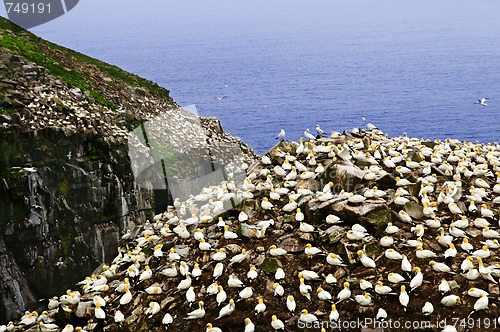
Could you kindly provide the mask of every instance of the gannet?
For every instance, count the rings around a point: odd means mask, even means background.
[[[442,279],[440,282],[440,284],[438,286],[438,291],[442,294],[444,294],[451,291],[451,288],[449,284],[446,279]]]
[[[400,290],[399,301],[402,306],[403,306],[404,311],[406,311],[409,301],[409,296],[407,292],[406,291],[406,287],[403,285],[402,285]]]
[[[318,321],[318,318],[313,314],[308,313],[308,311],[307,309],[303,309],[299,317],[299,321],[306,322],[311,322]]]
[[[344,282],[343,285],[343,289],[339,292],[337,296],[337,300],[336,304],[351,297],[351,294],[350,285],[348,282]]]
[[[218,291],[216,295],[216,302],[217,302],[219,306],[226,300],[227,296],[227,294],[221,285],[218,285],[217,287]]]
[[[489,294],[489,293],[481,289],[473,287],[471,287],[467,292],[468,295],[473,297],[477,297],[477,298],[481,296],[481,294],[488,296]]]
[[[453,306],[460,303],[461,301],[459,296],[455,295],[451,294],[453,295],[449,295],[442,298],[441,303],[442,305],[447,306]]]
[[[359,282],[360,288],[361,290],[365,290],[368,289],[373,288],[373,287],[372,283],[366,280],[362,279],[360,279]]]
[[[368,293],[363,293],[365,294],[356,295],[355,297],[355,301],[362,306],[368,306],[372,304],[372,300],[370,294]]]
[[[199,308],[187,314],[189,315],[183,319],[186,319],[188,320],[193,319],[199,319],[204,317],[205,315],[204,304],[203,300],[198,302]]]
[[[384,295],[385,294],[396,294],[392,292],[392,288],[388,286],[382,285],[384,284],[380,281],[379,280],[375,286],[375,292],[378,294]]]
[[[150,317],[151,317],[160,311],[160,307],[159,303],[155,302],[156,301],[152,301],[149,303],[149,307],[146,309],[145,314],[146,315]]]
[[[381,246],[385,247],[389,247],[393,245],[394,241],[395,240],[391,237],[386,235],[382,237],[379,242]]]
[[[281,280],[285,278],[285,273],[283,269],[281,268],[277,268],[277,269],[275,273],[275,280]]]
[[[276,315],[273,315],[272,317],[271,326],[276,330],[284,330],[284,323],[279,319],[278,319]]]
[[[286,250],[281,248],[277,248],[276,245],[272,245],[269,249],[269,252],[271,256],[280,256],[288,254]]]
[[[390,222],[387,225],[386,229],[385,227],[385,232],[388,234],[393,234],[399,231],[400,230],[398,226],[394,225]]]
[[[433,304],[429,302],[425,302],[424,306],[422,308],[422,313],[427,316],[431,315],[433,313],[434,309]]]
[[[219,327],[214,327],[211,323],[207,323],[206,325],[206,329],[205,332],[222,332],[222,329],[218,328]]]
[[[432,258],[437,257],[436,253],[427,249],[423,249],[422,247],[418,247],[415,253],[416,253],[417,258],[423,259],[428,258]]]
[[[247,258],[248,254],[245,248],[243,248],[240,254],[238,254],[232,257],[230,261],[231,264],[238,263],[240,263]]]
[[[321,136],[323,136],[324,135],[324,131],[321,129],[319,124],[317,124],[315,129],[316,129],[317,134]]]
[[[401,275],[398,273],[390,272],[388,275],[388,281],[392,283],[400,283],[406,280],[405,279],[402,275]]]
[[[220,248],[218,252],[214,253],[213,257],[212,255],[212,260],[217,261],[221,261],[225,259],[226,257],[225,249],[224,248]]]
[[[342,256],[337,255],[333,253],[329,253],[326,257],[326,260],[328,264],[336,266],[345,266],[341,257]]]
[[[294,313],[296,309],[296,303],[293,296],[291,295],[290,294],[287,298],[286,304],[287,308],[290,312]]]
[[[262,297],[259,297],[258,299],[258,303],[255,307],[255,312],[256,310],[257,314],[264,312],[266,309],[266,305],[265,305]]]
[[[190,273],[188,272],[186,272],[185,279],[181,280],[178,285],[177,288],[178,291],[183,290],[187,290],[190,286],[191,288],[191,283],[192,281],[190,277]]]
[[[163,325],[167,325],[167,326],[173,322],[173,318],[170,313],[166,313],[162,319],[162,323]]]
[[[450,258],[452,258],[456,256],[457,254],[457,250],[452,242],[449,246],[449,248],[445,251],[444,256],[445,259]]]
[[[331,310],[329,316],[329,320],[332,321],[338,321],[339,317],[339,313],[336,308],[336,305],[334,304],[331,305]]]
[[[300,284],[299,285],[299,289],[300,293],[310,301],[311,299],[309,292],[312,291],[312,287],[309,285],[305,284],[305,282],[304,278],[300,278],[299,280]]]
[[[227,283],[229,287],[236,288],[242,287],[244,286],[242,281],[237,278],[232,274],[230,274],[228,278],[228,279]]]
[[[284,294],[284,288],[278,283],[274,283],[273,286],[274,292],[274,296],[283,296]]]
[[[219,319],[225,316],[227,316],[234,312],[235,308],[235,304],[233,299],[230,299],[228,304],[222,308],[221,309],[217,318],[215,319]]]
[[[255,328],[255,326],[253,322],[248,317],[244,319],[245,325],[245,327],[244,332],[254,332]]]
[[[95,307],[96,305],[94,314],[97,320],[98,319],[105,319],[106,317],[106,315],[104,311],[101,307],[101,305],[98,301],[95,305]]]
[[[490,98],[486,98],[484,97],[480,99],[476,99],[478,100],[474,103],[477,104],[478,104],[482,106],[487,106],[486,101],[487,100]]]
[[[118,310],[117,311],[115,314],[115,322],[119,324],[120,324],[123,322],[124,318],[122,313]],[[66,325],[62,331],[60,332],[72,332],[75,330],[73,326],[70,324],[66,324]]]
[[[315,136],[311,134],[310,135],[309,128],[307,128],[304,132],[304,137],[310,141],[315,140]]]
[[[306,245],[304,251],[305,254],[309,256],[315,256],[313,255],[323,254],[322,250],[316,247],[314,247],[309,243],[307,244]]]
[[[367,256],[366,255],[362,250],[358,250],[357,253],[357,254],[359,257],[362,264],[366,267],[371,268],[375,268],[376,266],[376,265],[375,261]]]
[[[384,254],[386,258],[393,260],[401,260],[403,259],[402,255],[398,252],[391,248],[389,249],[387,249]]]

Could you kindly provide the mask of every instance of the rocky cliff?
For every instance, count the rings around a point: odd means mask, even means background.
[[[130,130],[162,114],[171,112],[179,106],[170,98],[168,90],[117,68],[43,40],[0,17],[0,279],[0,321],[14,319],[40,300],[61,292],[103,263],[113,258],[120,239],[125,230],[152,217],[157,209],[164,210],[170,200],[167,189],[138,185],[132,169],[128,141]],[[237,139],[225,134],[215,119],[200,119],[200,125],[212,141],[242,148],[250,163],[254,153]],[[183,126],[185,119],[166,115],[176,126]]]

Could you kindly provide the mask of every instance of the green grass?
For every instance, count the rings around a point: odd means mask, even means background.
[[[110,77],[120,81],[127,85],[144,90],[146,94],[152,94],[156,96],[170,99],[169,91],[152,82],[139,77],[139,76],[124,71],[117,67],[92,58],[44,40],[16,25],[4,18],[0,17],[0,47],[5,48],[24,57],[28,60],[46,68],[48,73],[59,79],[63,82],[89,92],[96,102],[115,110],[117,106],[100,93],[98,87],[94,87],[88,73],[75,71],[71,66],[74,63],[81,63],[93,66],[99,70],[105,73]]]

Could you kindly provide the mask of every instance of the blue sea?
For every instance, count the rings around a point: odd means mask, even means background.
[[[240,137],[261,154],[276,143],[274,138],[282,127],[286,130],[288,139],[297,140],[308,127],[312,132],[318,123],[326,131],[340,131],[365,125],[364,118],[392,136],[407,132],[409,136],[434,139],[451,137],[456,139],[487,142],[499,140],[500,115],[500,0],[421,0],[417,1],[387,0],[313,0],[309,1],[279,0],[232,1],[228,0],[138,1],[125,0],[111,1],[85,0],[66,15],[31,30],[41,37],[113,64],[151,80],[170,90],[174,99],[181,105],[196,104],[201,115],[218,117],[226,131]],[[488,97],[486,108],[474,103],[477,98]]]

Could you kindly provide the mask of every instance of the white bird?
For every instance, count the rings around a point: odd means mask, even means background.
[[[219,316],[215,319],[219,319],[225,316],[227,316],[234,312],[235,308],[235,304],[233,299],[230,299],[228,304],[222,308],[221,309],[219,312]]]
[[[370,268],[375,268],[376,266],[376,265],[375,261],[367,256],[366,255],[362,250],[358,250],[357,253],[357,254],[359,257],[361,262],[365,267]]]
[[[487,100],[490,98],[486,98],[484,97],[480,99],[476,99],[478,100],[474,103],[482,106],[487,106],[486,101]]]
[[[162,319],[162,324],[167,325],[171,324],[173,322],[173,318],[170,313],[166,313]]]
[[[245,327],[244,332],[254,332],[255,328],[255,326],[253,322],[248,318],[249,317],[245,318]]]
[[[311,134],[310,135],[309,128],[307,128],[304,132],[304,137],[310,141],[314,140],[315,138],[315,136]]]
[[[413,270],[417,274],[411,279],[410,284],[410,292],[419,287],[420,287],[423,281],[423,275],[420,268],[418,267],[414,267]]]
[[[285,130],[283,129],[281,129],[281,130],[275,139],[277,139],[281,141],[283,141],[286,134]]]
[[[316,247],[314,247],[310,244],[308,243],[305,248],[304,251],[306,255],[311,256],[312,256],[324,253],[322,251],[322,250]]]
[[[277,248],[276,245],[272,245],[269,250],[270,255],[273,256],[280,256],[288,254],[286,250],[281,248]]]
[[[318,299],[326,301],[330,301],[332,300],[332,296],[329,292],[325,290],[321,287],[318,287],[317,291]]]
[[[273,286],[274,292],[274,296],[283,296],[284,294],[284,290],[283,286],[282,286],[278,283],[274,283]]]
[[[104,311],[101,307],[101,305],[98,301],[95,305],[96,305],[95,312],[94,314],[97,319],[105,319],[106,317],[106,315]]]
[[[457,332],[457,330],[455,326],[453,325],[446,325],[444,329],[440,331],[443,332]]]
[[[228,279],[227,283],[229,287],[236,288],[243,287],[243,282],[236,277],[232,274],[230,274],[228,278]]]
[[[333,304],[331,306],[331,311],[329,315],[329,320],[332,321],[338,321],[339,317],[339,313],[336,308],[336,306],[337,305]]]
[[[299,230],[302,232],[307,233],[313,232],[315,231],[315,227],[314,226],[309,224],[305,222],[300,222]]]
[[[275,273],[275,280],[281,280],[285,278],[285,273],[283,269],[281,268],[277,268],[277,269]]]
[[[451,291],[451,288],[449,284],[446,279],[442,279],[439,285],[438,286],[438,291],[442,294],[444,294]]]
[[[429,263],[435,272],[445,272],[454,274],[450,267],[443,263],[437,262],[436,262],[433,260],[432,259]]]
[[[299,321],[306,322],[311,322],[318,321],[318,318],[313,314],[308,313],[308,311],[307,309],[303,309],[299,317]]]
[[[218,328],[219,327],[214,327],[211,323],[207,323],[206,325],[206,329],[205,332],[222,332],[222,329]]]
[[[194,287],[192,286],[187,290],[186,295],[186,299],[190,307],[192,303],[195,302],[196,298],[196,295],[194,291]]]
[[[199,319],[204,317],[205,315],[204,304],[203,300],[198,302],[199,308],[187,314],[189,315],[183,319],[189,320],[192,319]]]
[[[274,330],[284,330],[284,322],[279,319],[278,319],[276,315],[273,315],[272,317],[271,326],[272,326]]]
[[[368,289],[373,288],[373,287],[372,283],[366,280],[362,279],[361,278],[359,282],[360,288],[361,290],[365,290]]]
[[[338,293],[337,298],[337,302],[335,303],[338,303],[351,297],[351,294],[350,285],[348,282],[344,282],[343,286],[344,288]]]
[[[375,286],[375,292],[378,294],[384,295],[387,294],[394,294],[392,288],[388,286],[382,285],[384,284],[380,281],[379,280]]]
[[[388,281],[392,283],[400,283],[406,280],[405,279],[402,275],[401,275],[398,273],[390,272],[388,275]]]
[[[181,280],[178,285],[177,288],[178,291],[183,290],[187,290],[190,286],[191,288],[191,283],[192,281],[190,277],[190,273],[188,272],[187,271],[185,278],[186,279]]]
[[[372,301],[371,297],[369,293],[363,293],[365,294],[360,294],[355,296],[355,301],[362,306],[367,306],[371,305]]]
[[[422,308],[422,313],[427,316],[431,315],[433,313],[434,309],[433,304],[427,301]]]
[[[399,231],[400,230],[398,226],[394,225],[390,222],[387,225],[386,229],[385,227],[385,232],[388,234],[393,234]]]
[[[287,298],[286,304],[287,308],[290,312],[294,313],[296,309],[296,303],[293,296],[291,295],[290,294]]]
[[[217,302],[219,306],[227,299],[227,295],[225,291],[221,285],[219,285],[217,286],[218,292],[216,296],[216,302]]]
[[[450,307],[451,306],[455,306],[455,305],[460,303],[461,301],[460,297],[452,294],[453,295],[449,295],[442,298],[441,303],[442,305]]]
[[[399,301],[403,308],[405,312],[409,302],[409,296],[407,292],[406,291],[406,287],[403,285],[402,285],[400,290]]]
[[[317,124],[315,129],[316,129],[317,134],[321,136],[324,135],[324,131],[321,129],[319,124]]]
[[[311,298],[309,292],[312,291],[312,287],[309,285],[305,284],[304,278],[300,278],[299,282],[300,282],[299,286],[299,290],[302,295],[305,296],[310,302]]]
[[[223,274],[224,266],[221,262],[218,262],[215,266],[213,272],[213,278],[216,279],[222,275]]]
[[[160,304],[154,301],[152,301],[152,303],[151,301],[147,310],[146,308],[145,314],[151,317],[160,311]]]
[[[241,291],[239,293],[239,298],[243,300],[249,298],[253,296],[253,289],[250,287],[246,287]]]
[[[401,260],[403,259],[402,255],[398,252],[391,248],[389,249],[387,249],[384,254],[386,258],[393,260]]]
[[[259,297],[258,299],[258,303],[255,307],[255,311],[258,313],[261,313],[265,311],[266,310],[266,306],[264,302],[262,297]]]

